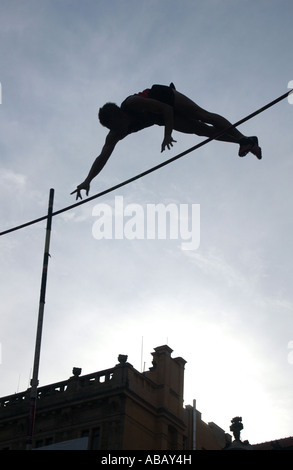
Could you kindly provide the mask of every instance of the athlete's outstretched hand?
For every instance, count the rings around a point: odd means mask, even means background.
[[[84,182],[77,186],[77,189],[72,192],[71,195],[76,193],[76,200],[80,199],[78,198],[82,199],[81,192],[81,190],[85,190],[86,192],[86,196],[88,196],[90,188],[90,184],[88,182]]]
[[[162,143],[161,150],[162,153],[164,151],[166,147],[167,147],[169,151],[172,146],[173,148],[173,142],[177,143],[176,142],[178,141],[175,141],[172,137],[172,136],[168,137],[165,137]]]

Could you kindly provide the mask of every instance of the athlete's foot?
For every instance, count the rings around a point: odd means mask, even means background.
[[[258,140],[257,137],[253,137],[252,140],[253,138],[255,142],[253,146],[250,150],[250,152],[256,156],[259,160],[262,159],[262,151],[258,144]]]
[[[258,159],[262,159],[262,154],[261,149],[258,145],[258,140],[256,136],[252,136],[254,137],[245,137],[241,139],[240,138],[239,145],[240,143],[239,154],[238,152],[239,157],[243,157],[245,156],[250,152],[254,154]]]
[[[239,157],[242,157],[246,156],[254,145],[254,143],[251,138],[247,137],[243,137],[245,138],[241,138],[239,142],[240,147],[239,148],[239,154],[238,152]]]

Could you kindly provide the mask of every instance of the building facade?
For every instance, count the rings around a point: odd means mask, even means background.
[[[81,369],[74,368],[72,377],[67,380],[38,388],[36,411],[32,447],[36,449],[140,450],[190,450],[195,449],[218,450],[225,448],[232,438],[214,423],[204,423],[201,419],[201,414],[193,405],[183,406],[184,375],[185,361],[182,357],[172,358],[172,349],[166,345],[154,349],[152,367],[147,371],[140,374],[127,360],[127,356],[122,355],[118,356],[118,364],[113,368],[82,376]],[[0,449],[22,450],[26,448],[26,443],[30,397],[30,388],[26,392],[14,394],[0,399]]]

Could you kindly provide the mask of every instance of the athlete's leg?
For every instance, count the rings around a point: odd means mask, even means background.
[[[175,114],[177,113],[186,119],[186,120],[194,122],[199,121],[202,123],[207,125],[204,131],[209,132],[208,137],[211,137],[233,125],[227,119],[217,114],[209,112],[200,107],[190,99],[176,90],[174,90],[174,106]],[[245,156],[250,151],[260,159],[262,158],[261,154],[261,150],[258,144],[257,138],[255,136],[253,139],[245,136],[236,128],[232,128],[216,140],[221,140],[238,143],[240,144],[239,152],[239,156]]]
[[[174,118],[174,129],[180,132],[188,134],[195,134],[199,136],[204,136],[209,138],[213,137],[217,132],[214,127],[206,124],[200,121],[193,119],[187,119],[184,117],[175,113]],[[216,140],[235,143],[238,143],[239,139],[238,139],[226,133],[216,138]]]
[[[174,90],[174,94],[175,98],[174,105],[175,112],[177,112],[188,119],[197,120],[210,125],[214,127],[214,133],[217,133],[232,125],[228,120],[218,114],[209,112],[200,107],[190,99],[176,90]],[[234,128],[228,131],[234,142],[239,142],[239,140],[245,137],[238,129]]]

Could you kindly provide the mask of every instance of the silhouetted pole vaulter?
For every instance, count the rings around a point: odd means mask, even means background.
[[[87,198],[87,199],[76,202],[68,206],[53,212],[52,216],[55,216],[73,209],[103,196],[150,174],[174,162],[188,154],[198,149],[212,141],[220,137],[232,129],[237,127],[263,112],[286,98],[291,94],[293,94],[293,89],[292,89],[238,121],[227,128],[219,132],[216,136],[208,138],[202,141],[182,152],[174,156],[167,160],[163,161],[156,165],[132,177]],[[13,232],[40,222],[47,219],[47,214],[14,227],[1,231],[0,236],[6,235]],[[76,190],[70,194],[72,194],[78,191]]]
[[[52,215],[53,211],[54,189],[50,189],[47,222],[46,234],[44,251],[42,275],[40,292],[39,307],[37,328],[34,360],[33,373],[31,383],[29,416],[28,421],[28,431],[26,445],[26,449],[29,450],[32,448],[32,444],[36,411],[37,399],[38,376],[40,359],[42,333],[44,312],[46,291],[47,278],[48,268],[50,239],[51,235]]]
[[[162,85],[155,85],[151,88],[130,96],[123,101],[120,107],[113,103],[106,103],[99,111],[99,119],[101,124],[109,129],[104,145],[100,154],[94,162],[87,177],[71,194],[76,193],[76,199],[82,199],[81,190],[85,190],[88,196],[91,181],[99,174],[108,160],[118,142],[133,133],[154,125],[164,126],[164,136],[161,148],[162,153],[165,149],[171,149],[176,141],[172,137],[173,130],[188,134],[194,134],[211,138],[217,140],[239,144],[239,156],[244,157],[251,151],[258,159],[262,158],[261,149],[258,145],[258,140],[256,136],[246,137],[239,131],[226,119],[218,114],[209,112],[200,107],[190,99],[176,90],[172,82],[169,87]]]

